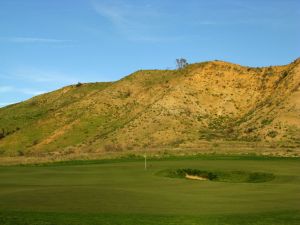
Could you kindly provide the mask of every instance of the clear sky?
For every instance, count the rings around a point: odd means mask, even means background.
[[[0,0],[0,107],[12,103],[27,99],[35,95],[57,89],[66,85],[82,82],[105,81],[116,80],[139,69],[159,69],[174,68],[176,58],[185,57],[190,63],[195,62],[219,59],[249,66],[260,66],[282,64],[287,64],[300,56],[300,0],[158,0]]]

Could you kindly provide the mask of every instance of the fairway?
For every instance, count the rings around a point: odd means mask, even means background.
[[[0,225],[9,224],[14,225],[23,224],[46,225],[113,224],[176,224],[223,225],[250,224],[261,225],[270,224],[274,225],[293,224],[300,224],[300,160],[296,158],[224,157],[213,156],[208,157],[199,157],[190,158],[152,159],[148,161],[149,168],[144,170],[143,159],[128,160],[81,162],[42,165],[36,166],[14,166],[0,167]],[[192,180],[162,176],[160,171],[181,169],[188,168],[209,171],[233,171],[256,172],[271,174],[275,177],[265,182],[250,183],[246,182],[228,182],[205,180]]]

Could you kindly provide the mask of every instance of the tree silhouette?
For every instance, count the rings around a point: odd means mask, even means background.
[[[178,58],[180,59],[176,59],[177,70],[178,69],[182,69],[188,65],[188,64],[187,60],[183,58]]]

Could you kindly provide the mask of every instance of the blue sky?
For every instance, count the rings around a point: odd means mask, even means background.
[[[175,58],[183,57],[187,59],[189,63],[218,59],[251,66],[260,66],[282,64],[287,64],[300,56],[300,0],[294,0],[172,0],[0,0],[0,107],[27,99],[35,95],[57,89],[66,85],[82,82],[107,81],[116,80],[139,69],[158,69],[175,68]]]

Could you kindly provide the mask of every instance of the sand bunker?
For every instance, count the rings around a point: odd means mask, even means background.
[[[258,183],[271,181],[276,177],[272,173],[245,171],[227,171],[229,170],[221,171],[213,171],[191,168],[183,168],[181,169],[168,169],[157,172],[158,175],[173,178],[182,178],[186,179],[203,181],[207,180],[220,182],[243,183]]]
[[[185,177],[185,178],[193,180],[202,180],[200,181],[209,180],[207,178],[199,176],[186,174]]]

